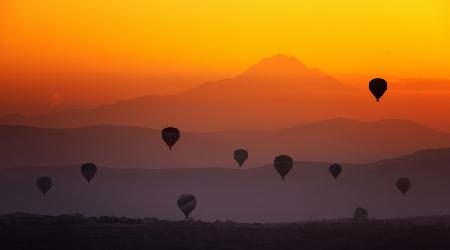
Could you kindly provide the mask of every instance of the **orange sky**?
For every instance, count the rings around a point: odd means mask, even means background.
[[[97,90],[99,103],[153,93],[169,93],[195,85],[202,81],[236,75],[264,57],[280,53],[296,56],[309,66],[316,67],[341,79],[363,79],[367,75],[380,75],[393,78],[411,77],[434,78],[450,78],[450,2],[443,0],[398,0],[394,1],[326,0],[303,1],[293,0],[216,0],[212,1],[194,0],[139,1],[105,0],[1,0],[0,5],[0,85],[9,98],[0,93],[0,104],[12,103],[11,94],[17,97],[16,103],[24,103],[24,99],[47,100],[46,106],[54,103],[53,96],[61,95],[61,102],[74,107],[95,103],[92,99],[83,98],[83,93]],[[112,83],[108,77],[122,79]]]

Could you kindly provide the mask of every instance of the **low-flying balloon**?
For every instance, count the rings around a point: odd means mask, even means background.
[[[293,167],[293,160],[290,156],[286,155],[278,155],[274,160],[274,165],[277,172],[278,172],[284,181],[285,177]]]
[[[248,158],[248,152],[244,149],[238,149],[234,151],[234,158],[237,163],[238,163],[241,168],[243,164]]]
[[[188,218],[190,214],[195,208],[197,204],[197,201],[195,196],[190,194],[183,194],[178,198],[177,203],[177,204],[180,209],[184,214],[186,219]]]
[[[406,178],[399,178],[396,183],[397,188],[401,191],[404,196],[405,196],[408,191],[412,185],[410,179]]]
[[[384,79],[380,78],[374,78],[376,79],[372,79],[369,83],[369,89],[371,92],[375,97],[378,102],[380,98],[381,98],[387,89],[387,83]]]
[[[43,194],[45,197],[45,195],[50,189],[52,187],[52,183],[53,183],[51,178],[46,176],[42,176],[37,179],[36,183],[39,189]]]
[[[338,176],[339,176],[342,171],[342,167],[338,164],[333,164],[329,166],[329,171],[330,173],[335,179],[336,180]]]
[[[167,127],[162,130],[162,138],[169,147],[170,151],[180,137],[180,133],[179,129],[172,127]]]
[[[85,177],[88,182],[89,184],[91,180],[95,175],[97,171],[97,168],[95,164],[91,163],[86,163],[81,166],[81,172],[84,177]]]

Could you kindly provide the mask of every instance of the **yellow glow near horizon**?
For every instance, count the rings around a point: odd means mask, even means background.
[[[379,1],[343,0],[339,1],[323,0],[300,1],[296,0],[163,0],[130,0],[126,1],[112,0],[5,0],[0,6],[0,54],[0,65],[23,67],[36,70],[85,69],[100,71],[140,72],[229,73],[238,73],[263,57],[281,53],[295,56],[308,65],[320,68],[332,74],[381,74],[417,77],[450,77],[450,65],[447,61],[450,56],[450,2],[443,0],[415,0]]]

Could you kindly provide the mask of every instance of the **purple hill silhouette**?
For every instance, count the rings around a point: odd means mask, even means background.
[[[382,218],[445,214],[450,214],[450,203],[448,197],[450,170],[450,148],[445,149],[423,150],[397,158],[366,164],[354,164],[342,163],[343,171],[336,181],[328,172],[329,163],[311,162],[297,162],[283,182],[271,165],[250,169],[229,169],[219,168],[197,169],[145,170],[99,168],[98,173],[88,186],[79,170],[79,166],[41,167],[30,167],[12,168],[0,171],[0,213],[18,212],[53,214],[81,213],[87,215],[107,216],[154,217],[181,220],[184,216],[177,207],[176,200],[182,192],[195,194],[199,204],[192,214],[194,218],[213,221],[217,219],[224,220],[270,222],[319,220],[324,219],[350,218],[355,208],[360,205],[368,210],[371,218]],[[35,185],[35,178],[42,175],[51,176],[55,184],[44,199]],[[412,187],[405,197],[395,187],[395,181],[400,177],[409,177],[412,181]]]
[[[233,151],[242,147],[249,151],[249,160],[244,164],[245,168],[258,166],[272,161],[275,156],[281,154],[289,154],[296,160],[305,160],[361,163],[395,157],[418,150],[429,148],[450,147],[450,135],[430,129],[414,122],[401,120],[384,120],[376,122],[362,122],[340,118],[276,130],[244,130],[201,133],[183,131],[180,139],[171,152],[161,138],[161,131],[146,128],[111,126],[101,126],[67,129],[50,129],[14,126],[0,126],[0,150],[2,154],[0,164],[2,168],[27,165],[56,165],[79,164],[86,162],[94,162],[100,165],[119,168],[184,168],[219,167],[236,168],[237,164],[233,158]]]

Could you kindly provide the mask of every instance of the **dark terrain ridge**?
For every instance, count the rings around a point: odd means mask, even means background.
[[[397,157],[422,149],[450,147],[450,134],[437,131],[411,121],[390,119],[373,122],[364,122],[341,118],[337,118],[283,129],[271,130],[240,130],[198,133],[181,130],[182,136],[171,152],[161,138],[161,130],[136,127],[109,126],[109,125],[79,128],[55,129],[0,125],[0,169],[18,166],[43,166],[78,165],[89,161],[101,166],[120,168],[144,168],[148,169],[225,167],[234,169],[237,165],[233,158],[233,151],[239,148],[246,148],[250,156],[244,167],[257,167],[271,162],[278,154],[288,154],[298,161],[313,161],[367,163],[382,159]]]
[[[448,216],[395,219],[385,220],[373,220],[358,223],[351,220],[341,220],[308,222],[263,224],[259,223],[237,223],[230,221],[223,222],[179,221],[166,221],[153,218],[144,220],[102,217],[98,218],[85,218],[80,215],[67,215],[55,217],[23,214],[0,215],[0,238],[2,249],[8,250],[13,249],[72,250],[81,249],[85,250],[120,249],[254,249],[262,250],[269,249],[305,249],[309,250],[322,249],[365,249],[390,249],[394,250],[415,249],[445,250],[450,248],[450,220]]]
[[[175,220],[183,217],[176,204],[176,199],[183,193],[195,194],[199,203],[191,215],[195,218],[207,221],[222,220],[231,220],[245,222],[274,222],[346,218],[356,207],[361,206],[367,209],[371,218],[388,218],[429,215],[450,214],[450,202],[448,198],[450,187],[450,148],[423,150],[397,158],[383,160],[368,164],[351,164],[341,163],[343,171],[336,181],[329,175],[327,162],[297,162],[283,182],[271,163],[262,167],[246,169],[233,168],[169,169],[114,169],[101,167],[89,185],[81,174],[79,165],[47,167],[14,167],[0,171],[0,213],[24,212],[46,214],[80,213],[89,216],[108,216],[153,217]],[[53,187],[44,198],[35,185],[36,178],[43,175],[50,176],[53,180]],[[410,191],[403,197],[395,185],[396,180],[402,177],[410,178],[413,184]]]

